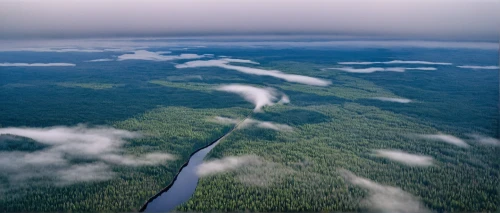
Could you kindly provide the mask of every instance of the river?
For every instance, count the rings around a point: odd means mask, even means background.
[[[199,178],[196,172],[197,167],[201,164],[206,156],[218,143],[235,130],[251,116],[251,114],[247,116],[248,117],[237,124],[228,132],[224,135],[208,146],[199,150],[192,154],[188,162],[184,165],[176,176],[171,184],[164,189],[158,194],[148,200],[144,206],[140,210],[140,212],[169,212],[175,209],[179,205],[189,200],[193,194],[197,186]]]
[[[204,157],[225,137],[222,137],[212,144],[194,153],[190,158],[187,165],[182,168],[174,180],[170,188],[167,187],[161,194],[152,200],[148,201],[148,202],[141,210],[144,212],[169,212],[175,209],[179,205],[187,201],[192,195],[196,189],[199,177],[196,173],[196,169],[203,161]]]

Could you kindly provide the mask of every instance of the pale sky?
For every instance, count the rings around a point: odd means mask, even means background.
[[[500,30],[500,0],[136,0],[0,0],[0,38],[47,37],[81,37],[200,35],[261,34],[320,34],[370,36],[375,35],[406,38],[418,38],[492,40],[498,39]]]

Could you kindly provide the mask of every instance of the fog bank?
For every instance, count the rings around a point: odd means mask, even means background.
[[[224,0],[174,0],[166,1],[146,0],[138,2],[131,0],[89,0],[85,1],[67,0],[23,1],[13,0],[2,0],[0,4],[0,37],[14,38],[19,37],[76,37],[129,36],[203,35],[212,34],[246,34],[307,33],[345,35],[377,35],[399,37],[452,39],[498,39],[498,28],[500,24],[500,2],[491,0],[455,0],[413,1],[379,0],[366,1],[362,0],[338,0],[334,1],[314,0],[307,1],[297,0],[274,0],[262,1],[242,0],[238,1]]]

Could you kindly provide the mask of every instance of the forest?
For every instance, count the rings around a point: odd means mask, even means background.
[[[0,173],[0,212],[137,212],[145,201],[169,184],[191,153],[229,131],[234,125],[214,122],[216,116],[241,119],[250,114],[252,119],[289,125],[294,131],[278,131],[262,128],[244,128],[234,131],[211,151],[206,160],[245,155],[258,156],[264,163],[259,167],[246,167],[201,178],[192,199],[177,208],[178,211],[241,211],[264,212],[365,211],[362,200],[370,193],[361,187],[349,185],[338,172],[343,169],[378,183],[399,188],[420,199],[427,209],[439,212],[499,211],[500,202],[500,146],[488,146],[477,143],[471,133],[498,138],[498,72],[460,69],[453,66],[439,66],[436,71],[379,72],[363,74],[327,70],[341,61],[365,61],[398,58],[447,61],[459,64],[480,63],[488,64],[497,60],[493,50],[404,48],[394,49],[293,48],[273,49],[233,47],[193,49],[190,53],[223,55],[260,62],[249,66],[327,79],[333,84],[323,87],[297,84],[266,76],[251,75],[214,67],[176,69],[174,63],[150,61],[117,61],[94,63],[82,62],[101,57],[109,57],[108,53],[72,53],[0,52],[0,57],[6,60],[19,57],[61,60],[76,63],[76,67],[0,67],[0,127],[39,127],[87,125],[104,126],[141,133],[142,137],[127,140],[123,148],[126,154],[136,156],[152,151],[169,153],[176,158],[159,165],[124,166],[116,165],[111,168],[116,176],[108,180],[59,185],[50,180],[35,179],[19,184],[8,178],[8,174]],[[254,106],[239,96],[213,89],[231,83],[274,88],[290,97],[290,104],[263,107],[263,112],[252,112]],[[433,157],[434,165],[427,167],[413,167],[375,156],[372,150],[393,149]],[[36,152],[47,147],[31,139],[7,135],[0,135],[0,153],[15,152]],[[439,133],[453,135],[466,141],[471,147],[462,148],[446,143],[415,137],[414,135]],[[411,99],[411,103],[396,103],[377,100],[372,97],[404,98]]]

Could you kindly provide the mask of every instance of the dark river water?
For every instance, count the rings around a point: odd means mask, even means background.
[[[191,156],[189,160],[187,165],[179,172],[176,179],[168,190],[162,193],[157,197],[153,200],[148,203],[146,207],[143,211],[146,212],[168,212],[173,210],[179,205],[185,202],[190,199],[196,188],[199,178],[196,172],[197,167],[202,163],[205,156],[224,138],[221,138],[209,146],[198,151]]]

